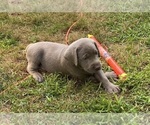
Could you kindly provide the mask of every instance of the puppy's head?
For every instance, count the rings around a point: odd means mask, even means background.
[[[69,46],[66,52],[65,53],[65,58],[67,58],[72,63],[76,66],[81,68],[85,71],[91,74],[92,74],[96,72],[101,69],[101,65],[99,59],[100,56],[99,53],[96,43],[92,40],[88,38],[82,38],[74,42],[70,45]]]

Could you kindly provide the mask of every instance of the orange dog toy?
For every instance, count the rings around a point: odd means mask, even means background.
[[[108,53],[96,39],[93,35],[88,35],[88,38],[90,38],[94,40],[98,47],[99,52],[102,57],[104,58],[107,63],[112,69],[113,71],[114,69],[114,71],[121,80],[125,80],[127,77],[127,75],[123,70],[117,63]]]

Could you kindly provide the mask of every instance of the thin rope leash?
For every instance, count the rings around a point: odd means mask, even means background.
[[[83,14],[84,13],[80,12],[80,15],[77,21],[76,21],[71,25],[67,31],[66,35],[65,36],[65,42],[68,46],[69,44],[69,42],[68,37],[71,30],[73,26],[77,24],[77,22],[79,22],[83,16]],[[83,0],[80,0],[80,8],[77,10],[80,11],[81,9],[83,4]]]
[[[6,88],[6,89],[1,92],[0,91],[0,95],[4,94],[5,92],[9,90],[14,86],[16,86],[24,81],[30,77],[32,75],[28,75],[28,76],[19,81],[14,83],[10,86]]]

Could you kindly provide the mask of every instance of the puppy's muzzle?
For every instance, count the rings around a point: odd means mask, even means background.
[[[96,71],[97,71],[101,69],[101,67],[100,63],[94,63],[93,65],[92,63],[92,68]]]

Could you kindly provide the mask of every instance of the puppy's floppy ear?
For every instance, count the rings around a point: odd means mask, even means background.
[[[64,56],[67,60],[71,62],[76,66],[78,65],[78,51],[77,53],[78,49],[75,47],[68,47],[68,48],[65,52]]]
[[[98,49],[97,44],[94,42],[96,48],[98,53],[98,57],[100,57],[100,53]]]

